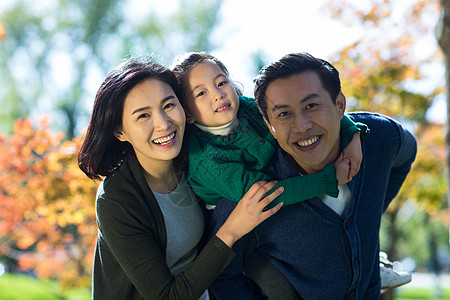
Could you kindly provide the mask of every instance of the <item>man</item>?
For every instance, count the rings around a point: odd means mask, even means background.
[[[354,120],[368,125],[370,133],[362,144],[363,158],[359,172],[348,184],[341,186],[338,198],[320,197],[282,208],[278,213],[267,220],[233,246],[238,256],[210,288],[219,299],[257,299],[262,297],[261,293],[246,277],[242,270],[245,261],[255,249],[268,259],[288,280],[303,299],[380,299],[379,232],[382,213],[397,194],[414,160],[417,146],[414,137],[397,122],[385,116],[369,113],[349,113]],[[318,172],[337,158],[340,152],[339,145],[340,121],[346,109],[346,100],[341,90],[338,71],[329,63],[306,54],[289,54],[262,69],[255,82],[255,99],[267,125],[279,143],[280,147],[267,169],[267,173],[274,178],[282,179],[298,175]],[[217,230],[231,211],[235,204],[224,199],[216,207],[212,223]]]

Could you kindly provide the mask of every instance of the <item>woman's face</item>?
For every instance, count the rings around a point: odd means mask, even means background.
[[[122,128],[116,133],[116,137],[121,141],[126,141],[131,144],[141,165],[154,167],[159,163],[173,160],[180,152],[182,146],[183,136],[185,128],[185,113],[173,89],[167,83],[154,79],[148,79],[133,87],[125,98],[122,120]]]

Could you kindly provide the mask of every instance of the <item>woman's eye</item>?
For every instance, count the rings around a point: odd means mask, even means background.
[[[143,113],[139,115],[138,118],[138,119],[145,118],[151,116],[147,113]]]
[[[176,105],[173,103],[169,103],[165,105],[164,108],[164,109],[168,109],[173,107]]]

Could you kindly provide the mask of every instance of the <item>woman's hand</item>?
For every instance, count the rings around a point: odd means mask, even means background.
[[[350,181],[359,171],[362,160],[362,151],[361,140],[360,136],[359,131],[354,134],[352,139],[348,145],[343,149],[342,153],[344,158],[348,158],[350,162],[350,169],[348,175],[348,181]]]
[[[274,181],[269,182],[265,181],[259,181],[252,185],[252,186],[239,202],[233,211],[216,234],[222,241],[230,247],[243,236],[248,233],[265,220],[277,212],[282,207],[283,203],[279,203],[274,207],[268,210],[264,211],[264,208],[284,191],[283,187],[279,188],[271,194],[265,197],[266,193],[272,189],[278,182]]]

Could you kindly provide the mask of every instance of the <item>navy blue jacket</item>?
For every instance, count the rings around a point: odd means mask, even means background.
[[[248,283],[241,271],[244,260],[257,248],[273,264],[280,270],[304,299],[380,299],[379,248],[379,231],[382,214],[397,194],[408,173],[415,158],[417,147],[414,136],[397,122],[385,116],[369,113],[349,113],[354,120],[368,125],[370,132],[363,144],[363,158],[359,173],[347,184],[352,194],[352,200],[341,217],[317,198],[309,200],[283,208],[236,243],[233,248],[236,252],[237,256],[210,288],[219,299],[259,299],[260,295],[258,290]],[[278,148],[278,152],[268,167],[268,174],[274,178],[284,179],[298,174],[285,158],[282,150]],[[211,230],[215,232],[223,223],[236,204],[223,198],[215,209]]]

